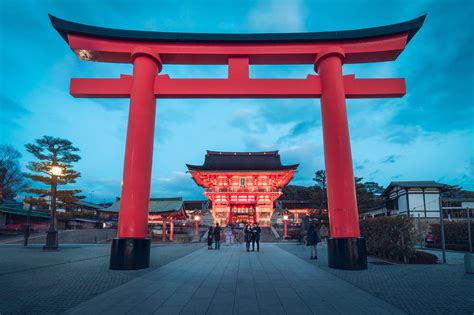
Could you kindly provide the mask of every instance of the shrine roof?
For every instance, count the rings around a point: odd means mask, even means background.
[[[408,43],[421,27],[426,17],[426,15],[404,22],[388,25],[376,27],[360,29],[337,31],[315,32],[285,33],[228,34],[222,33],[200,33],[144,31],[117,29],[94,26],[72,22],[49,15],[51,22],[53,26],[67,43],[69,34],[79,35],[98,38],[127,41],[154,42],[211,43],[290,43],[313,42],[334,42],[360,40],[402,34],[408,34],[407,41]]]
[[[381,195],[382,197],[387,196],[389,195],[392,190],[396,187],[404,188],[408,189],[409,188],[442,188],[446,186],[445,184],[440,183],[433,181],[392,181],[387,187]]]
[[[183,201],[182,197],[174,197],[172,198],[150,198],[149,207],[149,213],[157,215],[162,214],[166,214],[179,213],[183,208]],[[100,211],[107,212],[112,212],[118,213],[120,209],[120,200],[117,200],[109,207]]]
[[[200,211],[212,209],[212,202],[209,200],[192,200],[190,201],[184,201],[184,209],[187,211],[198,210]]]
[[[284,209],[286,208],[290,210],[299,209],[318,209],[321,207],[318,207],[315,203],[310,201],[290,200],[278,200],[274,202],[276,205],[279,201],[280,203],[282,208]]]
[[[229,152],[207,151],[203,165],[194,165],[186,164],[189,170],[202,171],[276,171],[295,170],[300,164],[288,165],[282,165],[278,151],[256,152]]]

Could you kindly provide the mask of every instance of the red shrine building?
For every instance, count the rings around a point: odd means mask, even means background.
[[[288,184],[296,171],[298,164],[292,165],[282,165],[278,151],[262,152],[225,152],[207,151],[203,165],[187,165],[192,177],[197,184],[205,189],[204,195],[212,201],[212,214],[215,222],[224,225],[243,221],[250,223],[258,222],[262,226],[269,226],[274,209],[274,201],[282,194],[281,189]]]

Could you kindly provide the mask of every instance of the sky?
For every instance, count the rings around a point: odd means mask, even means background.
[[[132,74],[132,65],[87,62],[79,60],[50,25],[48,13],[70,21],[113,28],[178,32],[238,33],[330,31],[372,27],[401,22],[428,14],[423,26],[396,61],[354,65],[344,65],[343,72],[362,78],[406,78],[407,93],[403,98],[347,100],[347,107],[355,176],[387,186],[393,180],[433,180],[474,190],[474,107],[473,103],[474,71],[474,1],[447,0],[439,1],[300,1],[296,0],[250,1],[141,1],[103,0],[25,1],[2,0],[0,6],[0,144],[11,144],[23,154],[21,161],[23,167],[34,158],[23,146],[45,135],[70,139],[80,150],[81,160],[75,167],[83,175],[72,188],[82,189],[89,201],[109,201],[120,195],[129,99],[76,99],[69,95],[69,79],[74,77],[93,78],[116,78],[121,74]],[[195,184],[184,164],[203,164],[206,150],[223,151],[262,151],[279,150],[283,164],[300,163],[299,170],[290,184],[310,186],[315,170],[324,169],[324,158],[319,100],[303,99],[157,99],[157,106],[151,193],[152,197],[168,197],[181,196],[187,199],[203,199],[202,189]],[[173,78],[226,78],[226,66],[164,65],[162,74],[168,74]],[[303,78],[314,73],[313,65],[281,66],[251,66],[250,75],[254,78]]]

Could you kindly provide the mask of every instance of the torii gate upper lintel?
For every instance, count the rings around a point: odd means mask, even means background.
[[[118,238],[113,241],[110,263],[110,269],[138,269],[149,267],[150,242],[148,238],[147,219],[150,190],[156,98],[321,98],[321,108],[331,236],[328,245],[329,267],[355,270],[367,268],[365,241],[360,236],[345,98],[368,98],[401,97],[405,94],[405,79],[356,79],[354,75],[342,75],[342,64],[388,61],[395,60],[423,24],[426,15],[403,23],[365,29],[333,32],[250,34],[221,34],[173,33],[121,30],[98,27],[70,22],[50,15],[51,23],[81,60],[133,64],[133,75],[123,75],[114,79],[71,79],[70,93],[75,97],[116,98],[130,98],[130,106],[125,155],[125,160],[118,231]],[[167,74],[159,75],[164,64],[228,64],[228,79],[172,79]],[[305,79],[254,79],[249,77],[249,65],[313,64],[318,75],[309,73]]]

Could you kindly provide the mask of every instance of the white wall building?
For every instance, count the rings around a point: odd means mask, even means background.
[[[362,217],[391,216],[396,215],[406,215],[414,217],[427,218],[440,218],[440,189],[446,185],[432,181],[398,181],[390,183],[381,196],[385,201],[382,206],[372,209],[360,215]]]

